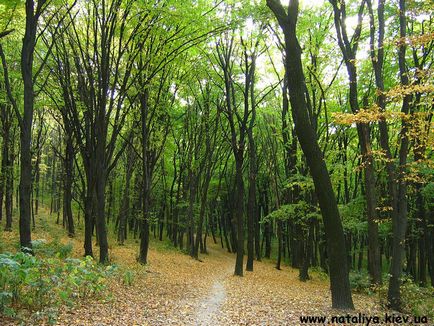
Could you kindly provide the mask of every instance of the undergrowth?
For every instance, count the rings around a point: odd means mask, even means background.
[[[40,322],[44,321],[54,325],[60,307],[65,305],[71,307],[80,299],[95,297],[100,297],[106,292],[107,282],[106,278],[113,273],[116,267],[98,265],[90,256],[83,259],[65,258],[72,252],[72,244],[62,244],[57,241],[46,243],[42,240],[32,242],[36,257],[22,252],[12,253],[7,252],[0,254],[0,313],[18,320],[22,320],[30,318]]]

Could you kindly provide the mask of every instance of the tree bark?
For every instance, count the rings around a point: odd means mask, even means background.
[[[298,12],[298,0],[291,1],[287,13],[278,0],[267,0],[267,5],[274,13],[285,36],[285,48],[286,52],[285,61],[286,74],[288,81],[288,90],[295,127],[299,142],[304,153],[314,182],[316,192],[323,217],[328,247],[332,301],[333,308],[344,309],[354,309],[351,294],[346,257],[346,251],[344,235],[335,196],[322,152],[317,142],[316,134],[310,122],[305,99],[305,84],[301,58],[301,49],[296,36],[296,27]]]
[[[74,148],[72,136],[72,130],[68,130],[66,133],[66,143],[64,165],[65,175],[64,184],[63,205],[64,215],[66,216],[68,235],[70,237],[75,237],[75,230],[72,209],[72,196],[74,160]]]
[[[391,206],[395,212],[392,216],[392,230],[393,234],[392,253],[388,294],[389,307],[395,310],[400,311],[402,307],[400,288],[401,282],[402,266],[405,247],[405,237],[407,226],[407,184],[405,178],[406,166],[408,151],[409,141],[407,133],[408,131],[408,123],[403,118],[400,139],[399,160],[398,183],[398,191],[394,190],[393,193],[396,194],[396,207]],[[406,67],[406,46],[404,41],[399,45],[398,60],[401,83],[404,86],[409,84],[408,73]],[[399,0],[399,6],[400,36],[403,40],[406,36],[406,4],[405,0]],[[402,113],[407,114],[410,112],[410,107],[411,95],[406,95],[403,99],[401,110]]]
[[[25,10],[26,10],[25,30],[21,55],[21,71],[24,87],[24,103],[23,101],[24,111],[22,117],[18,116],[20,123],[20,178],[19,191],[20,215],[19,219],[20,239],[20,245],[23,251],[33,253],[31,241],[31,203],[32,181],[31,143],[34,106],[34,90],[33,71],[34,51],[36,44],[36,37],[38,22],[42,8],[46,1],[42,0],[38,1],[36,11],[35,10],[35,4],[33,0],[26,0]]]

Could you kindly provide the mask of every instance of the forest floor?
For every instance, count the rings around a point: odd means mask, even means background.
[[[149,264],[145,266],[139,265],[136,261],[139,245],[137,240],[128,240],[124,246],[118,246],[112,237],[109,254],[111,261],[119,266],[118,275],[109,279],[109,295],[102,299],[93,299],[78,302],[73,308],[66,308],[61,312],[57,322],[58,325],[299,325],[301,315],[328,316],[350,314],[354,316],[360,313],[370,316],[374,315],[385,316],[378,304],[378,298],[355,294],[353,297],[357,311],[348,312],[332,310],[328,280],[314,273],[311,280],[304,282],[298,281],[298,271],[285,266],[280,270],[276,270],[272,261],[254,262],[254,272],[244,272],[244,277],[233,276],[235,256],[219,245],[212,243],[212,238],[208,238],[208,254],[202,254],[199,262],[178,250],[171,248],[169,244],[154,239],[151,243],[149,253]],[[37,228],[33,234],[33,239],[45,239],[49,241],[53,238],[53,232],[62,233],[61,227],[52,223],[51,227]],[[61,237],[60,242],[73,242],[73,256],[81,257],[83,250],[82,236],[80,234],[75,238]],[[12,242],[18,240],[17,232],[7,234]],[[130,281],[130,285],[125,284],[126,272]],[[94,251],[99,251],[95,246]]]
[[[271,261],[255,262],[253,272],[245,272],[244,278],[233,276],[235,257],[217,244],[208,243],[208,255],[201,255],[201,261],[194,260],[187,255],[159,244],[154,241],[149,251],[149,265],[140,267],[136,261],[138,244],[130,243],[122,247],[116,246],[111,249],[111,259],[118,264],[132,270],[134,274],[131,286],[123,285],[121,279],[109,285],[113,296],[105,302],[84,302],[77,308],[64,312],[59,319],[59,325],[294,325],[299,324],[299,315],[341,315],[347,312],[330,310],[331,302],[328,282],[317,277],[305,283],[298,281],[298,271],[285,267],[280,270],[275,269]],[[355,304],[359,311],[368,315],[383,315],[371,297],[355,295]],[[357,311],[350,314],[356,315]]]

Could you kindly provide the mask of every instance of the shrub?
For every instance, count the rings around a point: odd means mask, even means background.
[[[50,257],[56,256],[60,258],[65,258],[71,255],[73,247],[72,243],[64,244],[60,243],[58,239],[54,239],[51,243],[47,243],[45,239],[38,239],[32,241],[32,246],[35,253],[43,256]]]
[[[129,270],[126,270],[123,274],[123,284],[129,286],[131,286],[134,282],[135,275],[133,271]]]
[[[324,281],[328,280],[329,276],[328,275],[324,269],[318,266],[313,267],[309,268],[310,273],[315,276],[320,280]]]
[[[371,293],[370,288],[371,284],[370,283],[370,279],[368,273],[365,271],[350,271],[349,275],[350,283],[352,289],[357,292],[361,292],[370,294]]]
[[[434,305],[434,287],[419,287],[410,277],[405,275],[402,279],[401,290],[402,312],[408,314],[415,316],[426,316],[431,322],[434,318],[434,311],[432,308]],[[379,292],[380,298],[380,303],[387,309],[388,282],[384,282],[384,283]]]
[[[434,304],[434,289],[431,287],[426,288],[420,287],[416,284],[413,281],[410,277],[407,277],[402,280],[401,293],[403,306],[402,307],[405,312],[417,316],[427,316],[429,320],[434,320],[434,312],[433,308]]]
[[[20,252],[14,254],[8,253],[0,254],[0,313],[13,317],[17,315],[18,311],[25,309],[38,315],[45,315],[49,320],[55,320],[57,308],[64,304],[72,306],[77,298],[82,298],[99,295],[106,289],[106,278],[112,271],[112,267],[104,267],[96,264],[91,257],[87,257],[83,260],[75,259],[68,259],[62,260],[57,257],[43,259]]]

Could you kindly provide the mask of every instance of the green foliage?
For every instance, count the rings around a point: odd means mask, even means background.
[[[83,260],[69,258],[64,260],[53,258],[43,259],[20,252],[15,254],[5,253],[0,255],[0,312],[11,317],[16,316],[20,309],[27,309],[47,316],[48,320],[55,319],[56,312],[47,308],[56,308],[65,304],[71,307],[77,298],[85,298],[101,294],[106,288],[106,277],[112,273],[112,267],[104,267],[97,265],[91,257],[87,257]]]
[[[402,282],[401,290],[403,305],[403,310],[408,313],[419,316],[427,316],[429,320],[433,320],[434,316],[434,312],[432,308],[434,304],[434,290],[432,287],[424,288],[418,286],[410,277],[405,277]]]
[[[361,270],[363,271],[350,271],[349,275],[350,283],[352,289],[357,292],[370,294],[371,293],[370,288],[371,284],[369,275],[367,271]]]
[[[123,274],[123,284],[129,286],[131,286],[134,282],[135,274],[134,272],[130,270],[125,270]]]
[[[340,208],[340,214],[343,222],[343,226],[346,231],[349,231],[354,233],[363,232],[363,233],[367,232],[367,222],[365,217],[365,212],[366,202],[363,196],[359,196],[345,205],[340,205],[339,210]]]
[[[314,186],[313,179],[309,176],[305,176],[300,174],[296,174],[289,178],[288,182],[289,183],[285,186],[290,189],[296,189],[302,192],[303,193],[307,193],[313,190],[314,190]]]
[[[434,182],[431,182],[427,184],[423,187],[422,193],[425,200],[426,204],[428,210],[434,210]]]
[[[324,269],[318,266],[314,266],[314,267],[309,268],[309,271],[310,275],[315,277],[315,276],[320,280],[324,281],[328,281],[329,280],[329,276],[324,270]]]
[[[412,280],[410,276],[404,276],[402,279],[401,292],[402,308],[402,312],[414,315],[415,316],[427,316],[428,320],[434,320],[434,311],[432,308],[434,305],[434,287],[420,287]],[[381,304],[385,307],[387,306],[387,283],[386,281],[380,290],[380,300]]]
[[[45,239],[37,239],[32,241],[32,245],[34,250],[37,255],[43,255],[41,256],[51,257],[55,256],[59,258],[66,258],[71,254],[73,247],[72,243],[64,244],[60,243],[58,239],[54,239],[51,243],[46,243]]]
[[[283,205],[278,209],[267,215],[261,222],[264,223],[268,221],[273,219],[280,220],[285,220],[292,219],[295,223],[299,223],[303,225],[310,219],[321,219],[321,216],[319,212],[318,208],[302,200],[301,200],[296,203],[292,204]]]

